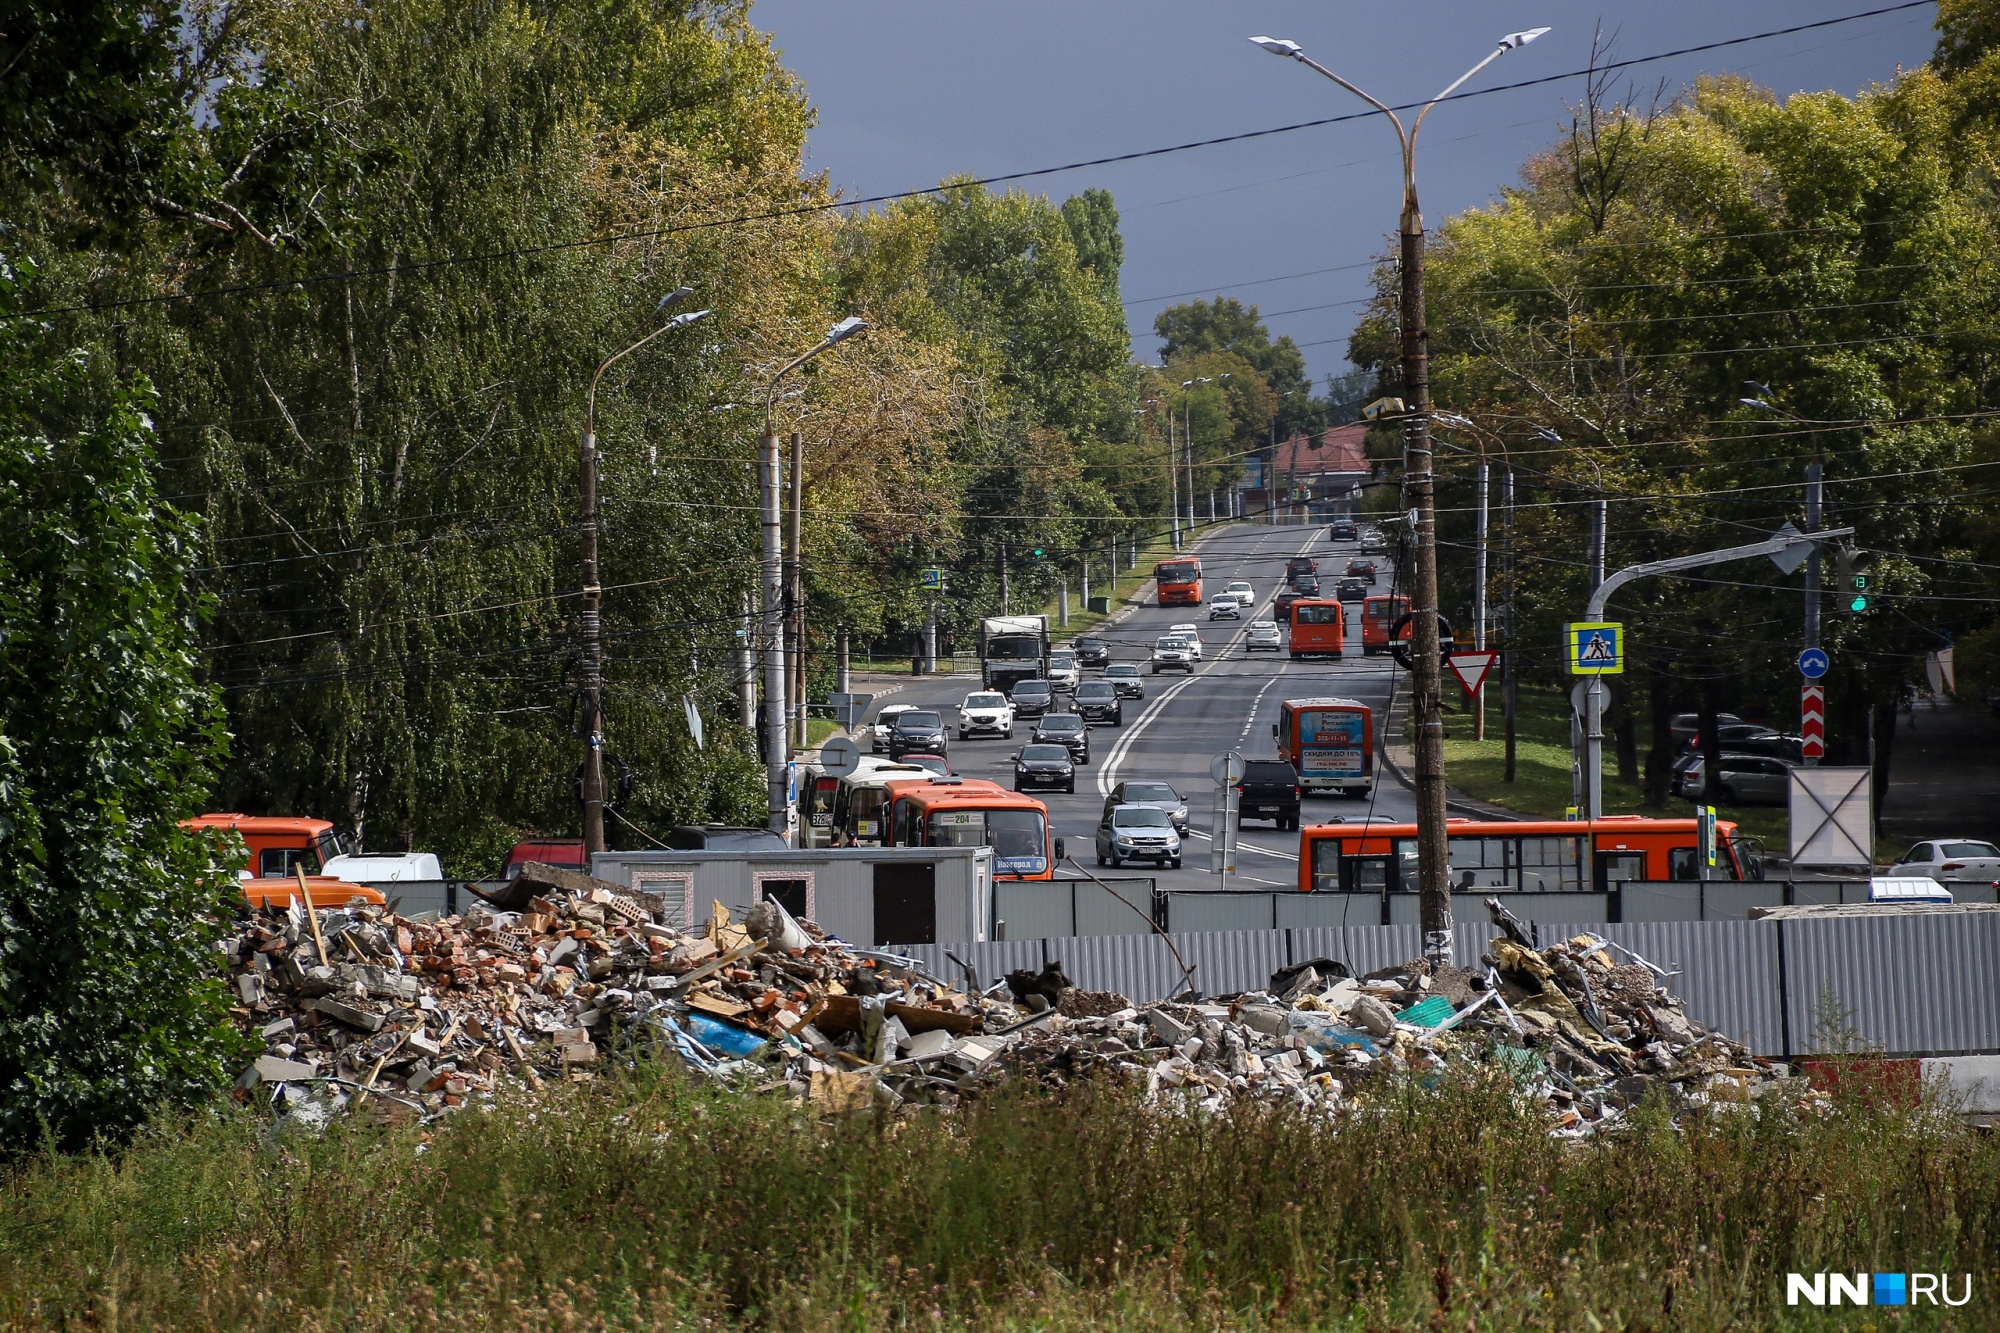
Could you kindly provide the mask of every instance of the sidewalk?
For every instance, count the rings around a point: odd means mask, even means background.
[[[1943,700],[1919,702],[1910,714],[1899,716],[1879,822],[1881,850],[1899,855],[1910,842],[1927,838],[1960,837],[2000,842],[2000,719],[1980,704]]]

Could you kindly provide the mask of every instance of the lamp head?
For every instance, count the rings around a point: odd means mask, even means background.
[[[1775,410],[1765,399],[1757,397],[1744,397],[1739,399],[1740,404],[1764,410]]]
[[[1280,56],[1296,58],[1302,56],[1302,47],[1294,41],[1261,35],[1249,37],[1251,42],[1269,53]]]
[[[1551,31],[1551,28],[1544,26],[1507,34],[1500,39],[1499,46],[1502,51],[1510,50],[1526,45]]]
[[[668,326],[671,330],[688,326],[710,315],[712,311],[707,309],[690,312],[684,312],[670,320]]]
[[[1557,444],[1562,443],[1562,438],[1557,431],[1549,427],[1536,427],[1535,434],[1537,439],[1544,442]]]
[[[866,321],[857,316],[849,316],[836,323],[829,331],[826,337],[826,343],[830,346],[837,344],[865,330],[868,326]]]
[[[658,315],[693,294],[693,288],[686,286],[681,286],[665,294],[657,304],[654,314]]]

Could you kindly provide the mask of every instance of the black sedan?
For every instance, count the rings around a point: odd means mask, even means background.
[[[1032,736],[1032,741],[1039,744],[1053,744],[1065,746],[1075,764],[1088,764],[1090,756],[1090,745],[1088,724],[1080,715],[1065,713],[1051,713],[1041,719]]]
[[[1033,789],[1058,790],[1074,794],[1075,790],[1075,768],[1069,749],[1063,744],[1029,744],[1016,753],[1014,760],[1014,791],[1025,791]]]
[[[889,754],[892,759],[900,759],[906,755],[916,753],[943,755],[947,753],[946,728],[941,714],[933,710],[910,709],[897,716],[889,737]]]
[[[1074,692],[1073,701],[1076,712],[1088,722],[1115,725],[1122,725],[1122,701],[1115,682],[1100,679],[1082,682]]]

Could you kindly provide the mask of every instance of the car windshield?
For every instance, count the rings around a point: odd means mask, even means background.
[[[1049,687],[1046,682],[1023,682],[1015,686],[1014,693],[1016,697],[1045,695],[1049,693]]]
[[[1113,822],[1117,825],[1127,827],[1167,827],[1171,823],[1165,811],[1151,807],[1114,810]]]
[[[1108,698],[1116,692],[1111,685],[1102,681],[1086,682],[1078,686],[1075,697],[1079,699],[1095,699]]]
[[[1185,646],[1184,642],[1178,635],[1171,635],[1160,638],[1156,644],[1156,648],[1168,650],[1183,650]]]
[[[1051,654],[1050,661],[1052,666],[1074,665],[1076,660],[1074,654],[1070,652],[1057,652]]]
[[[1159,802],[1178,803],[1178,795],[1170,785],[1163,783],[1141,782],[1126,783],[1123,792],[1123,799],[1128,802]]]
[[[988,708],[1004,706],[1005,701],[1003,696],[997,694],[976,694],[968,696],[963,706],[967,708]]]
[[[1083,637],[1075,640],[1075,648],[1080,651],[1103,649],[1107,644],[1104,640],[1092,637]]]
[[[899,715],[895,722],[898,727],[941,727],[941,718],[938,713],[926,711],[912,710]]]
[[[1056,745],[1031,745],[1024,748],[1021,756],[1024,762],[1042,762],[1067,761],[1070,755],[1065,747]]]
[[[2000,849],[1996,849],[1994,845],[1982,842],[1954,842],[1940,844],[1940,850],[1946,858],[2000,858]]]
[[[1068,714],[1052,714],[1044,717],[1041,729],[1045,731],[1080,730],[1084,722],[1079,716]]]

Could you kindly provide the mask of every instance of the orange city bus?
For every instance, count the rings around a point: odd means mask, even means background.
[[[1203,602],[1202,587],[1202,566],[1198,557],[1174,557],[1156,565],[1155,576],[1159,605],[1199,605]]]
[[[1361,637],[1364,656],[1384,654],[1388,651],[1390,631],[1400,618],[1409,613],[1410,601],[1408,596],[1379,595],[1366,597],[1362,603],[1361,620]]]
[[[934,778],[889,781],[885,787],[890,803],[888,846],[992,846],[995,879],[1053,880],[1055,863],[1062,855],[1061,840],[1050,840],[1047,806],[1042,801],[1006,789],[986,779]]]
[[[1701,878],[1696,819],[1657,819],[1640,816],[1607,816],[1593,822],[1447,820],[1451,888],[1454,894],[1605,892],[1626,881],[1689,881]],[[1299,889],[1308,892],[1340,892],[1378,895],[1416,892],[1418,858],[1416,825],[1380,823],[1307,826],[1301,831]],[[1740,836],[1733,821],[1717,821],[1718,863],[1706,877],[1719,880],[1761,880],[1761,856],[1754,842]]]
[[[1290,626],[1289,653],[1291,657],[1326,656],[1341,658],[1344,652],[1345,630],[1345,611],[1341,603],[1334,599],[1301,599],[1292,603],[1289,613]]]

